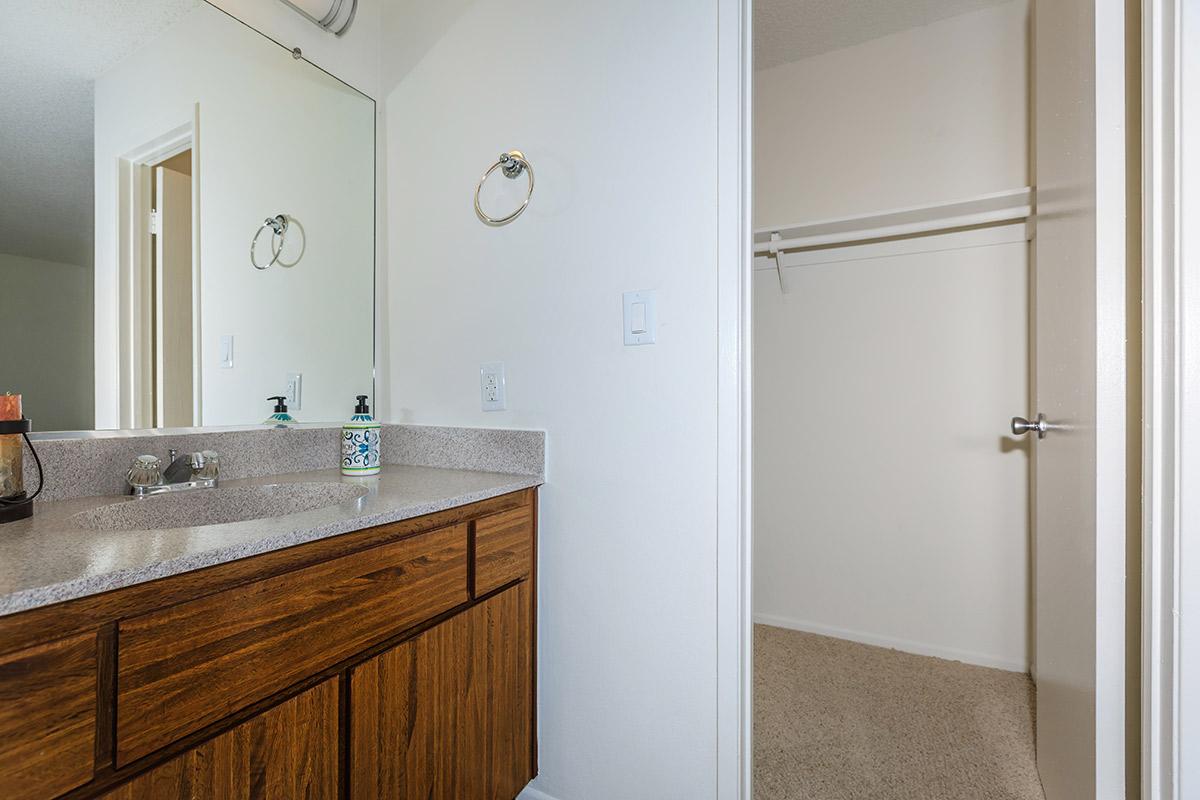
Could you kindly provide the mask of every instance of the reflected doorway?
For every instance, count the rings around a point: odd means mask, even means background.
[[[195,424],[195,399],[193,373],[193,319],[192,152],[190,148],[153,166],[152,203],[149,229],[151,258],[149,279],[152,302],[148,311],[153,335],[148,347],[152,355],[151,384],[152,399],[148,406],[152,411],[151,427],[189,427]]]

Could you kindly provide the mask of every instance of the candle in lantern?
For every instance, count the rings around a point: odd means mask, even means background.
[[[0,396],[0,421],[7,421],[18,420],[22,418],[22,396],[17,394],[6,393]]]
[[[13,498],[24,493],[22,451],[22,438],[18,433],[9,435],[0,435],[0,497]],[[22,414],[21,395],[5,394],[0,396],[0,421],[21,420]]]

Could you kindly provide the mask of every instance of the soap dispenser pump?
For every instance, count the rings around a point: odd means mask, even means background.
[[[286,428],[297,422],[288,412],[285,396],[273,396],[266,399],[276,401],[272,415],[265,420],[264,424],[271,425],[278,428]]]
[[[353,417],[343,426],[342,445],[342,474],[349,476],[368,476],[378,474],[381,470],[381,425],[371,416],[366,395],[358,395]]]

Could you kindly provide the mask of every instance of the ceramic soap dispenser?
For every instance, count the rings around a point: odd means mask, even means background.
[[[381,467],[381,425],[372,418],[366,395],[358,395],[353,417],[343,426],[342,445],[342,474],[349,476],[366,476],[379,474]]]

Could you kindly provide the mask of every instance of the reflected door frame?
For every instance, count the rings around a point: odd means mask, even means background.
[[[191,120],[169,130],[119,158],[118,247],[118,347],[119,427],[125,429],[151,428],[155,417],[154,354],[150,345],[155,335],[153,319],[149,311],[155,302],[149,277],[153,260],[153,250],[149,234],[154,165],[190,149],[192,156],[192,354],[193,426],[202,425],[200,247],[200,189],[198,134],[199,107],[197,103]]]

